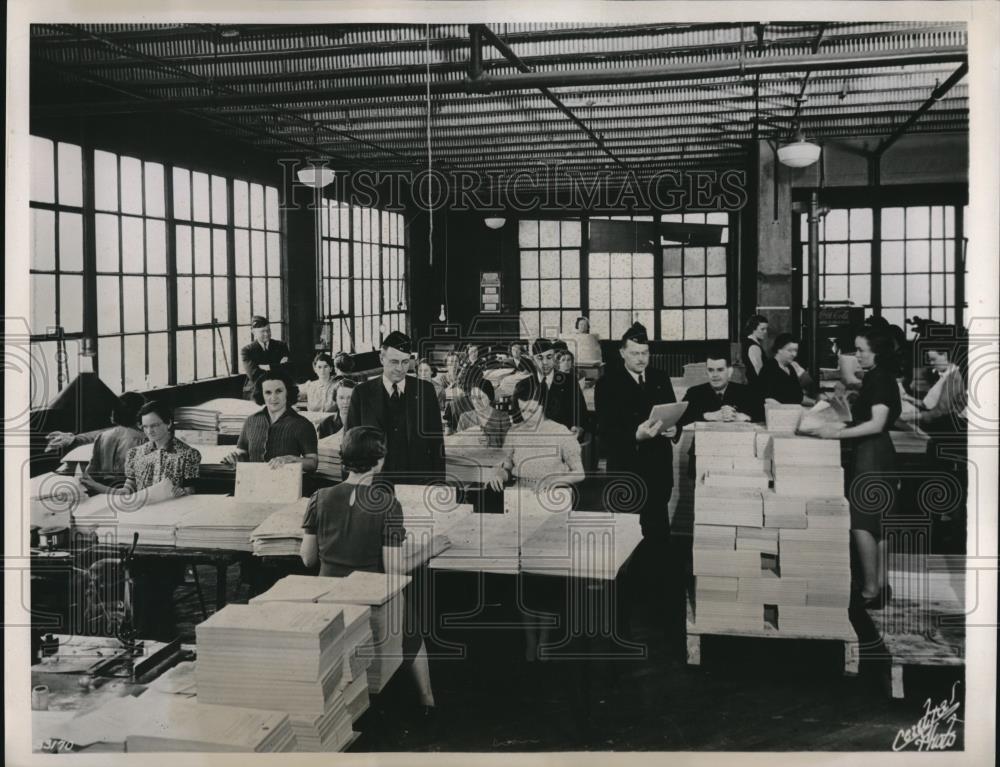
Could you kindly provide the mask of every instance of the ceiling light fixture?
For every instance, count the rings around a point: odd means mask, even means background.
[[[488,217],[483,221],[488,228],[496,230],[504,226],[506,221],[506,219],[502,217]]]
[[[788,167],[799,168],[810,166],[818,160],[821,152],[821,146],[805,140],[804,136],[800,132],[796,141],[778,148],[777,153],[779,161]]]
[[[299,183],[308,186],[319,189],[327,186],[335,180],[335,172],[324,166],[308,165],[298,169],[297,176]]]

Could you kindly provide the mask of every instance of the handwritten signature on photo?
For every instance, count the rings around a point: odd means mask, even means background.
[[[954,725],[964,723],[957,714],[961,704],[956,698],[956,689],[960,682],[956,681],[952,688],[950,698],[933,705],[929,697],[924,704],[924,714],[914,726],[898,730],[893,742],[893,751],[900,751],[910,748],[914,748],[919,751],[928,751],[945,750],[953,747],[957,739]],[[940,731],[943,726],[948,728],[944,731]]]

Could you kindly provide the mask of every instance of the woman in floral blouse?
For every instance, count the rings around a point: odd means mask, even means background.
[[[133,492],[147,488],[166,478],[173,484],[175,497],[191,493],[190,482],[198,477],[201,458],[199,451],[172,436],[172,414],[170,409],[157,402],[149,402],[140,409],[141,428],[149,441],[129,451],[125,463],[126,483],[120,492]]]

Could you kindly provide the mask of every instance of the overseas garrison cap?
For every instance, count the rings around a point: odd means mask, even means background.
[[[403,333],[398,331],[393,331],[382,341],[381,349],[390,348],[390,347],[407,354],[411,353],[411,339]]]
[[[252,318],[251,325],[251,329],[257,329],[269,326],[269,321],[266,317],[257,315]]]
[[[553,343],[550,339],[544,338],[538,338],[532,343],[531,352],[534,355],[542,354],[553,349],[554,347]]]
[[[635,322],[623,335],[621,340],[623,345],[629,341],[632,341],[639,344],[648,345],[649,341],[646,329],[641,323]]]

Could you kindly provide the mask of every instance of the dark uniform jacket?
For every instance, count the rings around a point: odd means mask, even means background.
[[[281,359],[290,358],[289,348],[283,341],[272,339],[266,351],[256,340],[241,348],[241,358],[246,376],[243,390],[245,398],[252,398],[256,381],[263,377],[266,371],[261,369],[260,365],[269,365],[272,371],[282,367]]]

